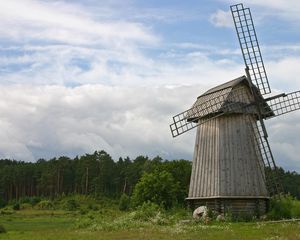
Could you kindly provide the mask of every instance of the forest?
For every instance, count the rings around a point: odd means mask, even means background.
[[[169,174],[171,180],[160,184],[173,184],[174,190],[172,193],[174,198],[178,204],[184,205],[186,195],[187,197],[192,163],[188,160],[164,160],[159,156],[152,158],[145,156],[139,156],[134,159],[128,157],[115,160],[106,152],[102,150],[93,153],[71,158],[64,156],[47,160],[41,159],[35,162],[26,162],[7,159],[0,160],[0,205],[13,200],[17,200],[24,197],[31,197],[35,196],[48,198],[52,198],[63,195],[79,194],[113,198],[118,198],[124,193],[130,196],[134,188],[144,174],[157,173],[161,172]],[[279,168],[278,172],[282,181],[285,192],[300,200],[300,174]]]

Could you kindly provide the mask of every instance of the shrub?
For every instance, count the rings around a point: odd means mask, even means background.
[[[142,220],[146,221],[154,217],[161,211],[160,207],[156,204],[149,201],[145,202],[141,205],[142,206],[137,207],[136,211],[134,215],[134,219]]]
[[[54,209],[54,205],[51,201],[47,200],[42,200],[44,201],[40,201],[36,206],[37,209],[42,210],[52,210]]]
[[[277,220],[282,219],[287,219],[292,217],[292,213],[293,199],[291,196],[287,195],[286,196],[282,196],[271,199],[270,204],[270,210],[268,214],[268,217],[271,219]]]
[[[15,203],[14,203],[12,207],[14,211],[15,210],[20,210],[20,206],[19,202]]]
[[[40,202],[41,200],[41,198],[39,197],[31,197],[30,199],[30,203],[33,207],[34,206]]]
[[[30,203],[30,197],[22,197],[17,201],[21,204],[26,203]]]
[[[41,198],[39,197],[23,197],[19,199],[19,203],[22,204],[26,203],[27,204],[32,204],[30,205],[34,206],[41,201]]]
[[[0,210],[0,215],[12,215],[14,212],[11,207],[6,207]]]
[[[82,215],[84,215],[88,213],[88,210],[84,208],[80,208],[79,213]]]
[[[136,206],[142,205],[145,202],[150,201],[165,208],[170,208],[176,204],[176,195],[179,190],[178,183],[176,183],[174,179],[170,173],[166,171],[157,171],[153,173],[145,173],[140,180],[136,185],[133,192],[132,199],[133,205]]]
[[[300,218],[300,201],[295,199],[292,201],[292,218]]]
[[[2,233],[6,233],[6,229],[1,225],[0,226],[0,235]]]
[[[78,202],[74,199],[68,199],[64,204],[64,209],[70,211],[75,211],[79,206]]]
[[[99,207],[93,203],[94,204],[91,203],[89,204],[88,205],[88,209],[94,211],[98,211],[99,209]]]
[[[128,195],[124,193],[123,195],[122,193],[122,195],[119,202],[119,210],[123,211],[127,211],[129,209],[130,203],[130,199]]]
[[[147,222],[151,222],[151,224],[158,225],[164,225],[168,224],[172,221],[171,220],[167,218],[165,211],[162,209],[156,204],[149,201],[147,201],[137,208],[135,212],[133,212],[129,215],[133,221],[134,220],[137,223]]]
[[[33,206],[29,203],[22,203],[24,204],[20,204],[20,209],[31,209],[32,207]]]

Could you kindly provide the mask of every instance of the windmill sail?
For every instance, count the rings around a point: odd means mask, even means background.
[[[271,93],[269,83],[262,58],[250,10],[249,8],[244,8],[243,4],[231,5],[231,11],[244,61],[246,66],[246,75],[215,87],[200,95],[191,108],[174,116],[170,126],[173,138],[196,127],[197,127],[195,146],[188,200],[191,207],[205,205],[219,212],[225,212],[228,208],[234,214],[246,212],[267,212],[269,196],[283,192],[280,176],[268,140],[268,135],[264,124],[264,120],[300,109],[300,91],[264,98],[264,95]]]
[[[236,88],[228,87],[212,93],[205,94],[198,98],[197,100],[191,108],[183,112],[178,114],[173,117],[173,122],[170,127],[173,137],[180,135],[200,125],[217,117],[233,112],[238,112],[242,113],[254,111],[253,100],[251,95],[244,89],[247,87],[240,87]]]
[[[261,163],[257,163],[260,165],[261,173],[265,176],[264,178],[266,181],[266,185],[268,190],[271,195],[278,194],[283,192],[283,188],[281,184],[281,180],[278,174],[277,167],[275,163],[273,155],[268,141],[267,137],[264,136],[263,126],[262,126],[260,121],[257,121],[256,124],[252,124],[251,127],[253,128],[253,132],[256,132],[255,141],[254,145],[255,145],[257,149],[256,149],[258,156],[261,156],[261,159],[264,165],[262,168]]]
[[[269,118],[281,115],[300,109],[300,91],[296,91],[286,94],[282,94],[277,97],[273,98],[267,99],[266,100],[270,108],[269,111],[271,111],[275,114],[273,116],[269,116],[266,118]]]
[[[236,30],[239,41],[240,46],[243,56],[245,64],[249,69],[250,78],[259,90],[262,95],[270,93],[271,91],[265,69],[261,54],[260,48],[258,42],[250,10],[249,8],[244,8],[242,4],[237,4],[230,7]]]
[[[273,114],[264,101],[262,105],[261,113],[259,113],[256,105],[254,96],[246,88],[251,88],[246,77],[244,76],[238,78],[216,87],[208,91],[196,99],[197,100],[191,108],[174,116],[173,118],[173,122],[170,127],[173,137],[180,135],[204,123],[222,115],[232,113],[248,113],[258,115],[258,114],[265,118]],[[255,86],[252,90],[257,93],[259,91]],[[263,101],[262,97],[258,96],[258,101]],[[245,83],[245,85],[240,85],[241,81]]]
[[[220,116],[225,113],[219,111],[223,103],[227,97],[231,89],[229,88],[218,91],[211,96],[206,97],[201,103],[196,103],[189,109],[174,116],[173,118],[173,122],[170,126],[171,132],[173,137],[180,135],[198,126],[199,125],[204,123],[216,117]],[[207,116],[206,119],[202,117]]]

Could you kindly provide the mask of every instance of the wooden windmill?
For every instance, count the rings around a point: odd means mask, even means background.
[[[266,212],[270,194],[278,193],[282,191],[279,180],[276,176],[276,165],[268,141],[268,137],[264,123],[265,120],[296,110],[300,108],[300,91],[268,97],[263,97],[271,92],[256,35],[250,10],[249,8],[244,8],[243,4],[231,5],[231,11],[245,64],[246,75],[220,85],[211,89],[199,96],[191,108],[174,116],[170,127],[173,138],[196,127],[197,131],[188,199],[191,206],[206,205],[220,212],[225,212],[228,208],[232,213],[251,212]]]

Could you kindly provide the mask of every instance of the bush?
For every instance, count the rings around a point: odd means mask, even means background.
[[[12,206],[6,206],[6,207],[1,209],[0,211],[0,215],[11,215],[15,213],[15,212],[12,208]]]
[[[64,209],[70,211],[76,211],[74,210],[78,209],[79,205],[77,201],[74,199],[68,199],[64,204]]]
[[[21,204],[26,203],[30,203],[30,197],[22,197],[17,201]]]
[[[136,206],[142,205],[145,202],[150,201],[156,204],[165,208],[170,208],[176,204],[176,200],[177,192],[179,191],[179,187],[178,183],[176,183],[174,179],[170,173],[166,171],[157,171],[153,173],[146,173],[142,176],[140,181],[136,185],[133,192],[132,199],[133,205]]]
[[[2,233],[6,233],[6,229],[1,225],[0,226],[0,235]]]
[[[32,204],[30,205],[34,206],[41,201],[41,198],[39,197],[23,197],[19,199],[19,203],[22,204],[26,203],[27,204]]]
[[[295,199],[292,201],[292,218],[300,218],[300,201]]]
[[[145,202],[140,206],[136,209],[136,211],[134,215],[134,219],[146,221],[154,217],[161,211],[160,207],[156,204],[149,201],[148,201],[146,202]]]
[[[41,198],[39,197],[32,197],[31,196],[30,201],[29,203],[33,206],[34,206],[40,202],[41,200]]]
[[[42,210],[52,210],[54,209],[54,205],[51,201],[47,200],[42,200],[44,201],[40,201],[36,206],[37,209]]]
[[[293,199],[291,196],[287,195],[286,196],[282,196],[270,199],[270,210],[268,214],[268,217],[271,219],[277,220],[282,219],[288,219],[292,217]]]
[[[129,210],[130,203],[130,199],[128,195],[124,193],[123,195],[122,193],[122,195],[119,202],[119,210],[124,211],[125,211]]]
[[[29,203],[22,203],[24,204],[20,204],[20,209],[23,209],[21,210],[26,209],[31,209],[32,207],[33,206]]]
[[[94,211],[98,211],[99,209],[99,208],[95,203],[92,203],[88,204],[88,209]]]
[[[88,212],[88,210],[84,208],[80,208],[79,211],[80,214],[83,215],[87,214]]]
[[[12,207],[14,211],[15,210],[20,210],[20,205],[17,201],[17,203],[14,203]]]

